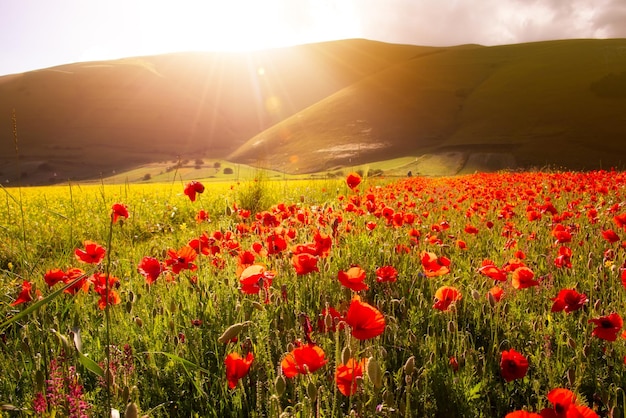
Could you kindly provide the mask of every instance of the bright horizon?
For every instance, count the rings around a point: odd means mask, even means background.
[[[246,0],[229,1],[201,0],[160,1],[148,0],[93,2],[81,0],[59,0],[52,2],[37,0],[5,1],[0,7],[0,76],[71,63],[185,51],[238,51],[255,50],[342,39],[362,38],[386,42],[431,46],[448,46],[469,43],[492,45],[572,38],[626,38],[626,3],[620,0],[477,0],[473,1],[447,0]]]

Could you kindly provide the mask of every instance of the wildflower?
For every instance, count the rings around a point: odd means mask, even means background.
[[[551,312],[559,312],[565,310],[566,313],[568,313],[582,308],[584,304],[588,302],[588,298],[585,294],[581,294],[577,292],[573,289],[562,289],[556,297],[550,299],[554,302],[551,309]]]
[[[500,366],[502,377],[508,382],[517,379],[521,379],[526,375],[529,365],[526,357],[513,349],[509,350],[502,351]]]
[[[572,258],[572,251],[569,247],[561,246],[558,251],[558,255],[554,261],[555,266],[559,268],[565,267],[570,268],[572,267],[571,256]]]
[[[593,329],[592,335],[604,340],[611,341],[615,341],[619,332],[623,325],[623,321],[620,315],[616,313],[611,313],[610,315],[597,318],[589,319],[587,323],[593,323],[597,326]]]
[[[322,258],[327,258],[330,254],[330,250],[332,246],[332,238],[330,235],[321,233],[320,231],[316,231],[313,237],[315,246],[315,255],[316,255]]]
[[[450,272],[450,268],[449,270],[450,260],[446,257],[437,257],[434,253],[430,252],[423,251],[421,254],[421,262],[424,270],[424,274],[428,277],[432,277],[444,275]]]
[[[306,253],[301,253],[299,254],[295,254],[292,258],[292,265],[296,271],[297,275],[304,275],[313,272],[319,272],[319,269],[317,265],[318,261],[319,260],[317,256]]]
[[[363,370],[367,360],[364,358],[359,361],[351,357],[345,364],[342,363],[337,365],[335,375],[335,380],[339,391],[345,396],[350,396],[357,392],[358,385],[357,387],[358,382],[363,376]]]
[[[456,288],[449,286],[442,286],[436,291],[435,298],[435,303],[432,307],[441,311],[448,311],[451,304],[462,299],[462,295],[460,293]]]
[[[83,244],[85,249],[76,249],[74,253],[77,259],[82,262],[92,264],[99,264],[104,258],[106,251],[103,247],[92,241],[86,240]]]
[[[197,257],[197,253],[192,247],[187,245],[183,247],[177,251],[173,249],[169,249],[167,253],[170,258],[165,261],[166,266],[171,267],[173,272],[176,274],[185,269],[188,269],[192,271],[196,271],[197,267],[193,262]]]
[[[265,266],[261,264],[254,264],[243,271],[239,279],[241,287],[241,292],[248,294],[258,294],[262,288],[266,290],[270,287],[276,272],[267,270]]]
[[[539,414],[530,412],[522,410],[517,410],[519,411],[514,411],[509,413],[504,417],[506,418],[541,418],[543,417]]]
[[[199,182],[195,181],[192,181],[186,185],[184,189],[184,194],[188,196],[193,203],[196,199],[196,194],[200,194],[204,192],[205,188],[203,184]]]
[[[457,359],[453,356],[452,355],[449,359],[449,364],[453,371],[456,372],[459,370],[459,364]]]
[[[354,266],[345,271],[340,270],[338,273],[338,280],[343,286],[355,291],[367,290],[369,289],[368,285],[364,283],[366,276],[366,272],[358,266]]]
[[[512,284],[515,289],[522,289],[538,285],[540,283],[534,279],[534,272],[527,267],[520,267],[513,271],[512,276]]]
[[[346,182],[349,188],[353,190],[360,184],[362,180],[360,175],[358,173],[352,172],[347,175]]]
[[[503,289],[498,286],[494,286],[488,291],[487,296],[488,299],[493,299],[494,302],[499,302],[504,294],[504,293]]]
[[[31,294],[32,287],[32,283],[26,280],[24,280],[22,284],[22,288],[20,293],[15,301],[11,303],[11,306],[16,306],[27,302],[32,301],[33,298]]]
[[[206,222],[210,220],[209,215],[204,209],[200,210],[199,210],[195,218],[196,222],[199,223]]]
[[[246,376],[249,372],[251,365],[254,360],[254,356],[252,352],[248,352],[247,356],[244,358],[236,352],[234,352],[227,355],[224,362],[226,367],[226,374],[229,388],[234,389],[240,379]]]
[[[126,220],[129,216],[129,213],[127,207],[123,204],[119,203],[115,203],[112,207],[111,218],[113,223],[116,223],[120,217],[126,218]]]
[[[281,368],[285,377],[292,378],[299,374],[303,374],[312,373],[324,366],[328,362],[325,358],[325,354],[322,348],[316,345],[310,344],[302,345],[300,342],[299,345],[286,355],[281,362]]]
[[[359,296],[355,295],[352,299],[351,303],[345,317],[345,321],[351,328],[352,336],[360,340],[363,340],[373,338],[383,333],[386,325],[384,317],[376,308],[366,303],[361,301]]]
[[[583,405],[578,405],[576,395],[568,389],[561,388],[557,388],[550,391],[547,396],[548,400],[553,404],[553,408],[544,408],[540,413],[541,418],[572,418],[576,417],[591,418],[597,418],[598,416],[593,410]]]
[[[389,282],[392,283],[397,281],[398,272],[396,268],[392,266],[385,266],[379,267],[376,271],[376,281],[379,283]]]
[[[146,256],[142,258],[142,259],[138,266],[138,272],[145,277],[146,283],[149,285],[154,283],[162,272],[163,272],[164,268],[163,264],[155,258]]]
[[[607,229],[609,230],[602,230],[602,237],[610,243],[614,243],[620,241],[620,237],[618,236],[616,232],[611,229]]]
[[[116,305],[121,302],[121,298],[113,288],[120,283],[118,277],[108,276],[108,296],[107,293],[107,275],[104,273],[96,273],[88,279],[94,284],[94,291],[101,296],[100,300],[98,302],[99,309],[104,310],[107,304],[112,305]]]
[[[57,268],[53,269],[47,271],[44,276],[44,280],[49,287],[52,287],[58,283],[66,281],[67,275],[63,270]]]
[[[494,280],[505,282],[507,280],[507,276],[506,272],[495,266],[491,260],[484,260],[481,267],[477,270],[482,274]]]
[[[63,292],[73,295],[75,295],[79,290],[83,290],[83,292],[87,293],[89,289],[91,282],[87,278],[84,271],[78,268],[70,268],[65,272],[66,276],[64,283],[70,283],[75,281],[76,282]],[[84,276],[81,278],[79,277]]]

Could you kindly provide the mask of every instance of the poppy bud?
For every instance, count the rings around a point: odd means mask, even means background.
[[[456,326],[454,322],[453,321],[449,321],[448,323],[448,327],[447,328],[449,333],[452,333],[456,331]]]
[[[380,388],[382,385],[382,371],[379,364],[374,357],[369,357],[367,361],[367,374],[370,379],[374,385],[375,388]]]
[[[415,358],[414,356],[410,356],[405,363],[404,368],[405,374],[409,375],[412,374],[415,369]]]
[[[243,324],[241,323],[237,323],[232,325],[224,331],[224,333],[218,338],[218,342],[225,344],[227,343],[234,338],[240,333],[243,328]]]
[[[567,342],[569,347],[573,349],[575,349],[577,344],[575,343],[577,342],[570,337],[569,337]]]
[[[124,386],[124,387],[122,390],[122,398],[124,403],[126,403],[129,401],[130,395],[130,390],[128,386]]]
[[[479,292],[475,289],[474,288],[471,292],[472,298],[475,300],[480,300],[481,298],[481,296]]]
[[[257,301],[253,301],[252,304],[253,308],[254,308],[259,311],[264,311],[265,309],[263,305]]]
[[[283,375],[279,375],[275,380],[274,385],[277,395],[280,396],[285,392],[286,386],[286,381],[284,376]]]
[[[576,373],[574,368],[570,368],[567,372],[567,376],[568,382],[570,386],[573,386],[575,382]]]
[[[114,387],[115,385],[115,377],[113,371],[109,368],[108,368],[105,373],[105,383],[106,381],[109,387]]]
[[[307,386],[307,394],[309,398],[310,398],[312,402],[315,402],[317,398],[318,392],[318,390],[314,383],[311,381],[310,380]]]
[[[138,409],[137,405],[133,402],[132,402],[127,405],[127,406],[124,413],[124,417],[127,418],[138,418]]]
[[[139,317],[135,317],[134,320],[135,324],[141,328],[142,326],[143,328],[143,322],[141,318]]]
[[[487,295],[489,304],[493,310],[494,306],[495,308],[496,303],[495,296],[490,292],[487,293]]]
[[[125,305],[125,308],[127,313],[131,313],[133,305],[131,301],[127,301]]]
[[[168,326],[169,330],[173,332],[174,330],[175,332],[175,324],[173,320],[170,320],[168,324]]]
[[[342,351],[341,356],[341,360],[343,364],[347,364],[349,360],[351,357],[351,351],[349,346],[345,346]]]

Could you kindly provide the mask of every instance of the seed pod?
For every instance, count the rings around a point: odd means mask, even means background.
[[[351,357],[351,351],[349,346],[345,346],[342,351],[341,356],[341,360],[344,365],[348,363],[348,362]]]
[[[415,369],[415,358],[414,356],[410,356],[405,363],[404,368],[405,374],[410,375],[412,374]]]
[[[224,331],[224,333],[218,338],[218,342],[225,344],[227,343],[235,337],[239,335],[239,334],[243,328],[243,324],[241,323],[237,323],[232,325]]]
[[[275,380],[274,385],[276,392],[278,396],[282,396],[286,388],[286,381],[284,376],[283,375],[279,375]]]
[[[134,402],[130,402],[127,406],[124,413],[124,418],[138,418],[139,411],[137,406]]]
[[[380,388],[382,385],[382,371],[379,364],[374,357],[369,357],[367,361],[367,374],[370,379],[374,385],[375,388]]]

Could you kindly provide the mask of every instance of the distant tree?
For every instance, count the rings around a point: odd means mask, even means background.
[[[234,172],[232,168],[228,167],[226,167],[225,169],[224,167],[223,174],[228,175],[233,174]]]
[[[151,179],[151,175],[150,173],[146,173],[142,178],[143,181],[147,181]]]
[[[202,166],[204,163],[205,162],[201,159],[199,158],[195,160],[195,165],[198,166]]]
[[[216,169],[220,169],[221,167],[221,162],[217,161],[215,163],[214,161],[213,167]]]

